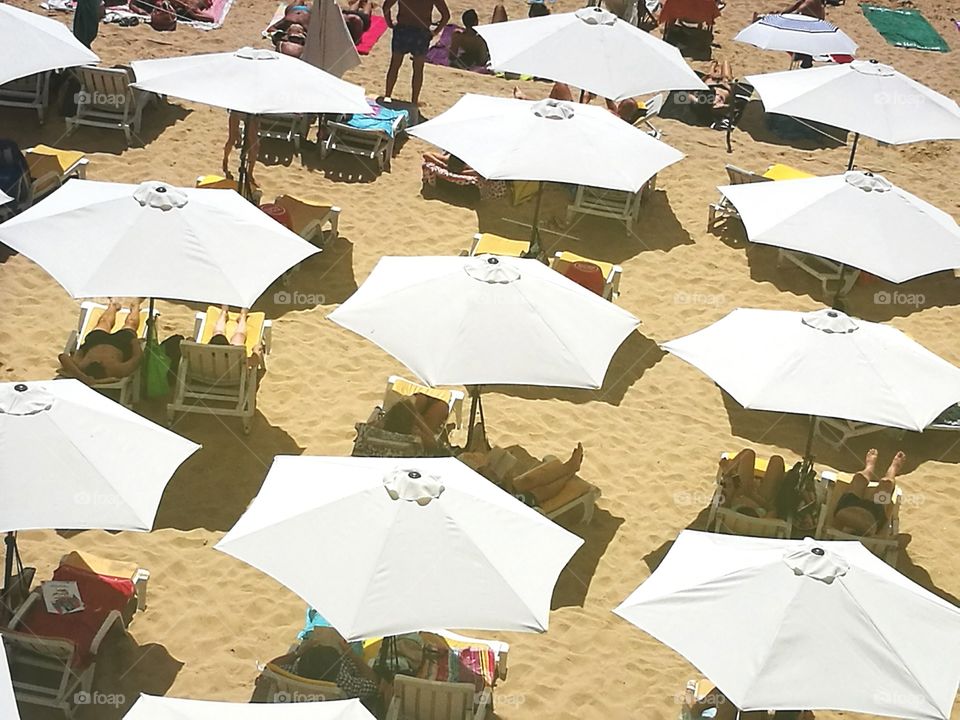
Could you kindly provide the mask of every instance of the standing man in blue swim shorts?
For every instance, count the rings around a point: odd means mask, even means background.
[[[411,102],[415,105],[419,105],[419,97],[423,82],[424,63],[431,40],[446,26],[450,18],[450,12],[444,0],[384,0],[383,13],[388,26],[393,29],[392,46],[392,55],[386,78],[385,94],[388,98],[392,95],[404,57],[408,54],[412,56],[412,93]],[[431,29],[434,7],[440,12],[440,18],[434,29]],[[395,4],[399,5],[396,22],[392,18],[391,11]]]

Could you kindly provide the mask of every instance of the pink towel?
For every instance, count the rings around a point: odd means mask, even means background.
[[[368,55],[376,43],[388,28],[384,17],[379,15],[373,15],[370,19],[370,25],[367,31],[361,37],[360,43],[357,44],[357,50],[360,55]]]

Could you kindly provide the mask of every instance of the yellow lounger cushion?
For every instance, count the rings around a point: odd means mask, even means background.
[[[314,220],[323,220],[331,212],[332,204],[323,204],[304,200],[287,195],[281,195],[275,199],[275,204],[285,209],[289,215],[294,232],[300,233],[308,223]]]
[[[578,262],[584,262],[592,264],[598,267],[603,275],[604,279],[608,279],[611,275],[613,270],[613,264],[584,257],[568,251],[564,251],[558,259],[563,263],[572,264]]]
[[[105,576],[121,578],[133,578],[138,568],[136,563],[116,561],[99,557],[85,552],[74,551],[62,557],[59,566],[68,566]]]
[[[246,348],[248,356],[260,341],[265,320],[265,313],[248,313],[247,318]],[[209,306],[206,313],[206,317],[199,342],[204,344],[208,343],[213,336],[215,326],[220,316],[221,311],[219,307]],[[229,312],[225,335],[229,341],[236,330],[239,313],[235,312]]]
[[[407,397],[417,394],[423,394],[442,401],[450,405],[453,399],[451,391],[443,388],[432,388],[414,383],[403,379],[397,379],[391,387],[393,391],[402,396]]]
[[[225,178],[218,175],[205,175],[197,178],[195,187],[207,189],[227,189],[238,190],[238,183],[234,180]]]
[[[474,251],[474,255],[488,254],[495,255],[513,257],[519,257],[528,252],[530,248],[530,242],[513,240],[489,233],[484,233],[478,242]]]
[[[561,491],[540,506],[541,510],[547,514],[551,513],[569,503],[591,492],[595,489],[593,485],[576,475],[568,480]]]
[[[815,177],[814,175],[781,163],[778,163],[771,166],[763,173],[763,177],[775,180],[804,179]]]
[[[49,173],[63,174],[71,167],[84,158],[84,153],[76,151],[62,150],[43,145],[38,145],[28,150],[25,154],[31,176],[36,180]]]

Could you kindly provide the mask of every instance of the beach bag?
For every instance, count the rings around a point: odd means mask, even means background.
[[[151,11],[150,16],[150,24],[153,29],[159,31],[171,31],[176,29],[177,25],[177,16],[174,8],[168,0],[158,0]]]
[[[357,423],[355,427],[357,435],[351,456],[363,457],[408,458],[425,456],[424,449],[419,438],[415,436],[391,432],[369,423]]]
[[[811,466],[804,472],[802,462],[797,462],[791,469],[787,471],[781,483],[775,500],[777,516],[783,518],[791,518],[795,527],[802,531],[809,531],[815,529],[818,518],[818,507],[815,499],[816,495],[814,483],[816,475]]]
[[[168,396],[170,390],[169,377],[171,361],[164,348],[157,341],[155,325],[151,323],[151,329],[148,335],[145,354],[143,361],[146,365],[145,380],[145,388],[147,397],[151,399]]]

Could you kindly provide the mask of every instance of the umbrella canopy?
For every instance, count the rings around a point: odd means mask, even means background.
[[[249,114],[318,113],[370,113],[363,88],[344,81],[300,59],[263,49],[243,48],[236,51],[131,62],[137,81],[134,86],[143,90]]]
[[[814,55],[854,55],[858,45],[840,29],[827,21],[808,16],[796,14],[769,14],[762,17],[738,33],[735,40],[766,50],[781,51]]]
[[[3,637],[0,635],[0,715],[7,720],[19,720],[20,718],[13,688],[7,660],[6,652],[3,643]]]
[[[0,45],[3,49],[3,62],[0,66],[0,86],[14,80],[50,70],[99,63],[100,58],[76,39],[67,26],[56,20],[6,4],[0,3]]]
[[[12,201],[14,199],[1,190],[0,191],[0,205],[3,205]],[[0,6],[1,8],[6,6]]]
[[[74,379],[0,384],[0,496],[0,531],[59,528],[70,529],[151,530],[164,489],[174,472],[199,446],[153,423],[95,392]]]
[[[0,240],[42,266],[74,297],[154,297],[249,307],[282,272],[320,251],[231,190],[177,188],[154,180],[137,185],[79,180],[71,181],[26,211],[0,225]]]
[[[753,309],[737,309],[713,325],[687,336],[662,344],[663,348],[703,371],[745,408],[838,418],[922,432],[949,405],[960,401],[960,370],[892,327],[849,317],[840,311],[826,309],[808,313]],[[741,350],[749,345],[750,354]]]
[[[600,107],[549,100],[529,101],[467,94],[447,111],[407,132],[454,154],[487,179],[557,182],[636,192],[655,174],[684,157],[681,152],[653,138]]]
[[[871,60],[806,69],[748,76],[761,98],[767,112],[778,113],[828,124],[890,144],[899,144],[938,139],[960,139],[960,109],[956,102],[885,65]]]
[[[357,720],[374,720],[374,716],[357,699],[330,701],[279,703],[255,703],[251,704],[194,700],[154,696],[142,694],[125,716],[125,720]]]
[[[315,0],[312,7],[306,42],[301,59],[306,62],[339,78],[347,71],[359,65],[361,60],[345,23],[343,15],[336,0]]]
[[[745,184],[719,187],[721,191],[737,209],[751,241],[822,256],[897,283],[935,272],[960,268],[960,228],[951,216],[917,197],[895,186],[882,177],[865,172],[851,171],[844,174],[783,182]]]
[[[763,539],[689,531],[682,531],[656,572],[613,611],[683,655],[704,674],[741,710],[829,709],[922,720],[949,719],[960,677],[960,610],[911,581],[880,560],[857,541],[831,541]]]
[[[216,548],[254,566],[290,588],[320,612],[348,640],[399,634],[435,627],[530,631],[547,629],[551,596],[559,574],[583,541],[486,480],[455,458],[390,459],[386,458],[277,456],[256,499]]]
[[[640,322],[632,315],[535,260],[488,256],[468,257],[438,257],[383,257],[355,294],[328,316],[331,320],[379,345],[430,385],[461,384],[465,385],[510,384],[588,388],[600,388],[613,354]]]
[[[704,84],[688,65],[677,48],[598,7],[586,7],[574,12],[479,26],[475,29],[487,43],[493,70],[533,75],[569,84],[607,98],[617,100],[663,90],[707,89]]]

